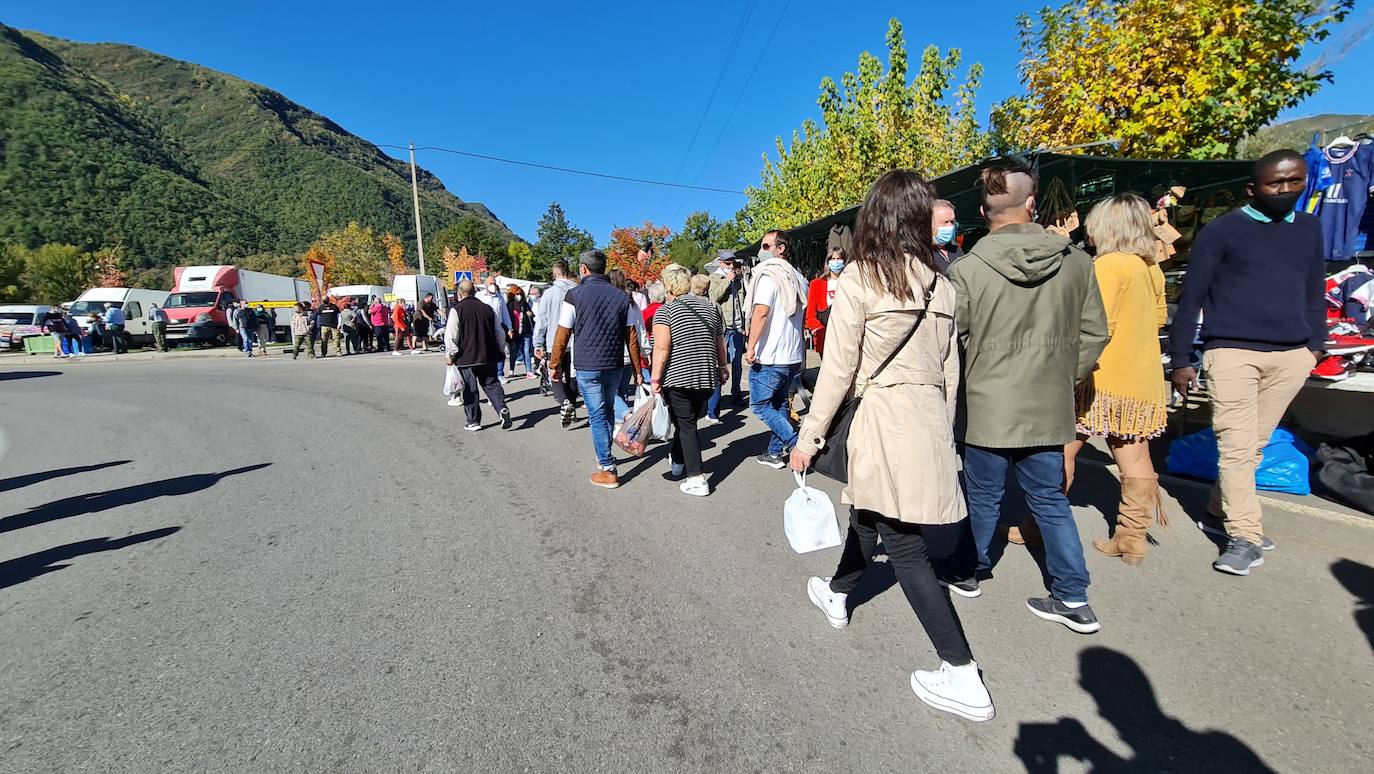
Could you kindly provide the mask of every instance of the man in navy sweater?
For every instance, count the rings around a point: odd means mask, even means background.
[[[1315,364],[1325,340],[1323,241],[1319,219],[1293,209],[1304,188],[1307,170],[1301,154],[1280,149],[1256,161],[1249,186],[1250,203],[1207,224],[1194,242],[1170,333],[1169,350],[1174,364],[1173,385],[1182,394],[1196,383],[1197,369],[1188,366],[1200,311],[1202,315],[1201,337],[1220,461],[1218,479],[1202,525],[1205,530],[1224,533],[1230,540],[1213,569],[1236,575],[1248,575],[1251,568],[1263,564],[1263,551],[1274,546],[1262,533],[1260,505],[1255,490],[1255,472],[1269,438]]]

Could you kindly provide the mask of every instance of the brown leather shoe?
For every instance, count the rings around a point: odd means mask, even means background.
[[[1034,519],[1027,517],[1019,527],[1014,526],[1008,528],[1008,542],[1017,545],[1027,545],[1034,548],[1043,546],[1043,540],[1037,524]]]
[[[590,481],[593,485],[604,488],[611,489],[618,488],[619,482],[617,473],[613,471],[599,470],[591,475]]]

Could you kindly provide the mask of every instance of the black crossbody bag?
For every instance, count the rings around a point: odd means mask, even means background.
[[[862,395],[857,393],[838,408],[826,434],[825,443],[812,460],[812,470],[836,481],[848,484],[848,441],[851,425],[859,407]],[[868,383],[880,375],[904,348],[920,327],[928,312],[939,275],[937,273],[925,293],[925,307],[918,312],[914,324],[892,351],[870,375]]]

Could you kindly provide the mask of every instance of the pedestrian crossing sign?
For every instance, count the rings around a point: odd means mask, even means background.
[[[454,274],[456,283],[460,283],[464,281],[468,281],[470,282],[474,281],[474,275],[472,271],[455,271]]]

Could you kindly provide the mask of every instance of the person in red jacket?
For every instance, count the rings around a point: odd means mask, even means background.
[[[834,247],[829,254],[824,275],[810,282],[805,317],[805,327],[811,335],[813,347],[818,354],[823,354],[825,328],[829,310],[834,298],[840,274],[844,267],[846,260],[844,248]]]

